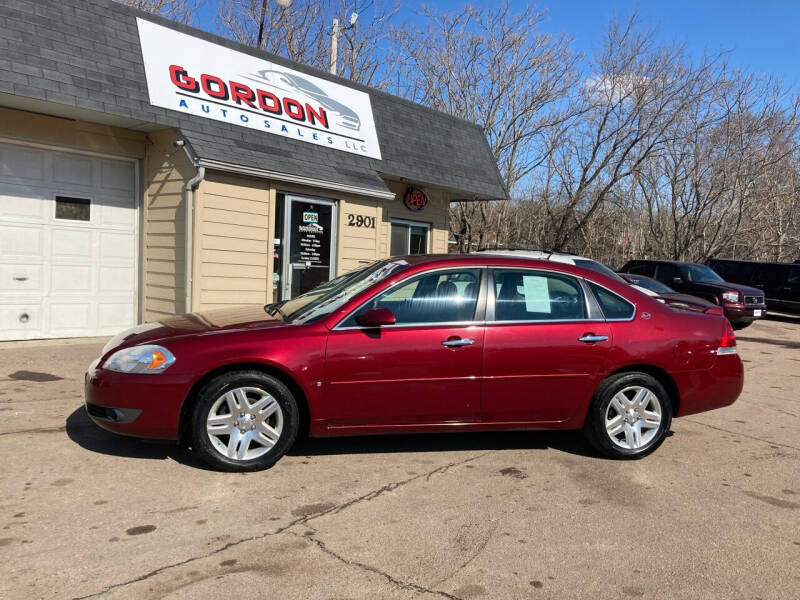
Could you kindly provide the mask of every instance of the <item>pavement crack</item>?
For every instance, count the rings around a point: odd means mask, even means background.
[[[424,478],[427,482],[433,475],[442,474],[455,467],[460,466],[478,459],[489,453],[484,453],[461,461],[448,463],[428,472],[416,475],[406,479],[389,483],[379,488],[361,496],[322,512],[309,515],[308,520],[314,519],[331,514],[337,514],[346,509],[356,504],[370,501],[387,492],[389,492],[415,481]]]
[[[104,596],[114,590],[144,581],[171,569],[189,564],[196,561],[212,557],[244,543],[261,540],[271,536],[279,535],[298,525],[304,525],[310,521],[331,514],[337,514],[350,507],[357,504],[370,501],[383,494],[423,478],[427,480],[433,475],[443,473],[453,468],[476,460],[489,453],[484,453],[466,459],[462,461],[448,463],[432,470],[400,481],[390,483],[368,493],[320,512],[302,516],[275,530],[229,542],[220,547],[209,552],[159,567],[130,580],[110,585],[97,592],[82,596],[74,597],[73,600],[85,600]],[[457,597],[440,592],[429,592],[458,600]]]
[[[392,585],[400,589],[410,590],[419,593],[435,595],[452,600],[462,600],[461,598],[443,591],[430,588],[412,582],[401,580],[382,570],[374,566],[355,560],[349,559],[331,549],[321,540],[314,535],[302,535],[292,532],[288,532],[302,539],[310,540],[313,543],[324,553],[345,564],[379,576],[383,578]]]
[[[0,436],[37,433],[55,433],[62,432],[66,431],[66,426],[57,426],[59,427],[39,428],[23,430],[16,430],[4,432],[0,432]]]
[[[777,446],[791,449],[796,451],[800,451],[800,447],[798,447],[769,440],[739,432],[719,427],[700,421],[684,417],[682,420],[704,426],[715,430],[742,437],[765,443],[773,446]]]

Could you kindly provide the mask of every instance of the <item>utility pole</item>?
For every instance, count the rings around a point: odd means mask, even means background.
[[[263,0],[260,19],[259,28],[257,47],[260,50],[262,46],[264,29],[264,24],[268,0]]]
[[[330,65],[330,73],[336,75],[337,75],[338,50],[338,38],[341,32],[351,29],[354,29],[359,16],[357,12],[353,12],[350,17],[349,24],[343,27],[340,27],[338,18],[333,18],[332,31]]]
[[[333,19],[331,47],[330,62],[330,73],[336,75],[337,73],[338,51],[339,22],[337,17]]]

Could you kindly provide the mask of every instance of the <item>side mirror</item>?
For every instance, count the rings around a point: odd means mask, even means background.
[[[358,324],[365,327],[378,327],[392,325],[396,324],[396,318],[390,309],[383,307],[370,309],[356,318]]]
[[[679,285],[683,283],[683,279],[680,277],[673,277],[672,281],[674,285],[675,284]]]

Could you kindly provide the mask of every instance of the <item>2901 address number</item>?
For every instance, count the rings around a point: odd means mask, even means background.
[[[350,214],[347,215],[348,219],[348,225],[350,226],[368,228],[375,228],[376,221],[376,217],[371,217],[360,215],[356,215]]]

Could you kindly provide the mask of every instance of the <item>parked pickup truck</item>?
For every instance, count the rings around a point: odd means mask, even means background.
[[[740,330],[766,314],[765,298],[762,290],[737,283],[726,281],[708,266],[702,264],[663,260],[631,260],[620,269],[621,272],[648,276],[654,278],[679,292],[699,297],[722,307],[725,315],[734,327]]]
[[[800,314],[800,260],[793,263],[761,262],[726,259],[710,259],[705,263],[728,281],[752,286],[758,288],[765,296],[766,303],[769,310],[796,314]]]

